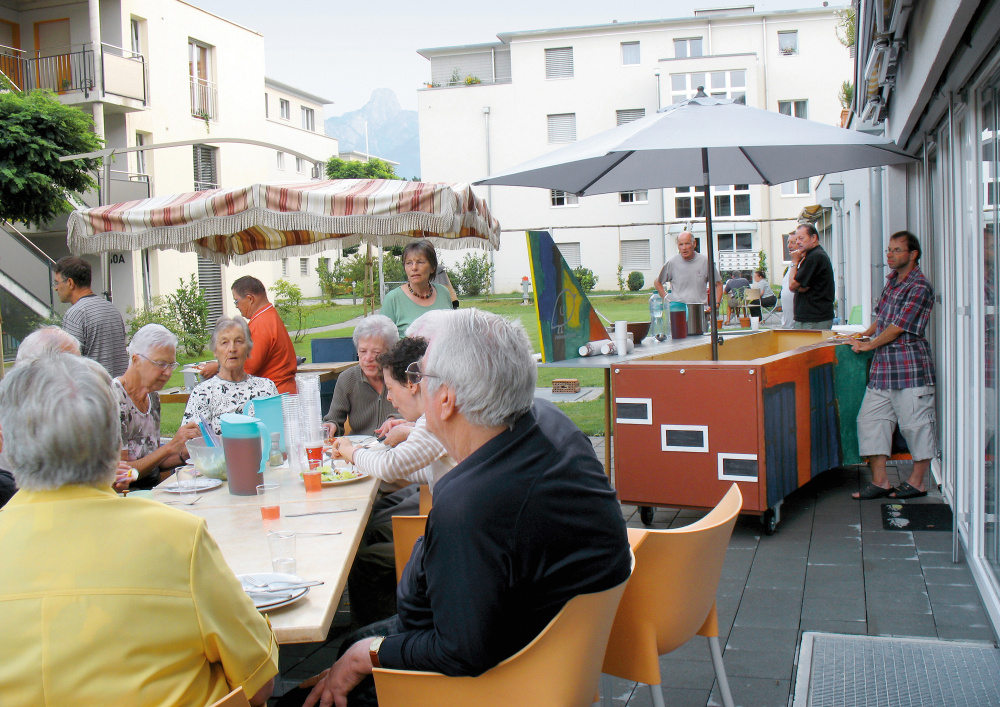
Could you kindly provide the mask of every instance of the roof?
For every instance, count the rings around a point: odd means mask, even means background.
[[[321,105],[333,104],[335,102],[327,98],[324,98],[272,78],[265,76],[265,87],[272,87],[277,89],[294,95]]]

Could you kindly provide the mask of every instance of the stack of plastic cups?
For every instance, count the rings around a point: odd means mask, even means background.
[[[283,414],[284,435],[289,468],[294,472],[300,472],[307,468],[304,462],[305,456],[305,445],[301,434],[302,430],[300,422],[300,405],[298,395],[291,394],[284,397]]]
[[[322,413],[320,399],[320,385],[319,376],[315,374],[296,374],[296,381],[298,392],[302,441],[306,444],[323,440]]]

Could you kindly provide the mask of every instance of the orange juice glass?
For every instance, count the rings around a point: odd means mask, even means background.
[[[310,470],[312,471],[307,471],[302,474],[306,492],[309,493],[319,492],[322,488],[322,473],[318,470]]]
[[[256,487],[262,518],[265,521],[277,520],[280,516],[280,507],[279,486],[276,484],[264,484]]]

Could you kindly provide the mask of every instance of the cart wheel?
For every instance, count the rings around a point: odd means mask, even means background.
[[[770,536],[774,534],[777,526],[777,518],[775,510],[769,507],[761,516],[761,521],[764,534]]]
[[[640,515],[640,519],[643,524],[647,526],[651,525],[653,522],[655,507],[641,506],[639,508]]]

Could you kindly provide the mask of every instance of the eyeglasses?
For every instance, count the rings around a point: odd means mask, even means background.
[[[233,300],[234,306],[238,306],[240,301],[246,297],[246,295],[240,297]]]
[[[896,255],[908,252],[910,252],[909,249],[893,248],[886,248],[886,254],[892,255]]]
[[[168,370],[172,371],[176,369],[180,364],[177,362],[169,362],[155,361],[142,354],[136,354],[146,360],[161,370]]]
[[[67,282],[67,280],[60,280],[53,278],[53,289],[56,290],[63,284]]]
[[[420,371],[417,360],[407,366],[406,372],[407,382],[412,385],[418,385],[423,378],[441,378],[438,376]]]

